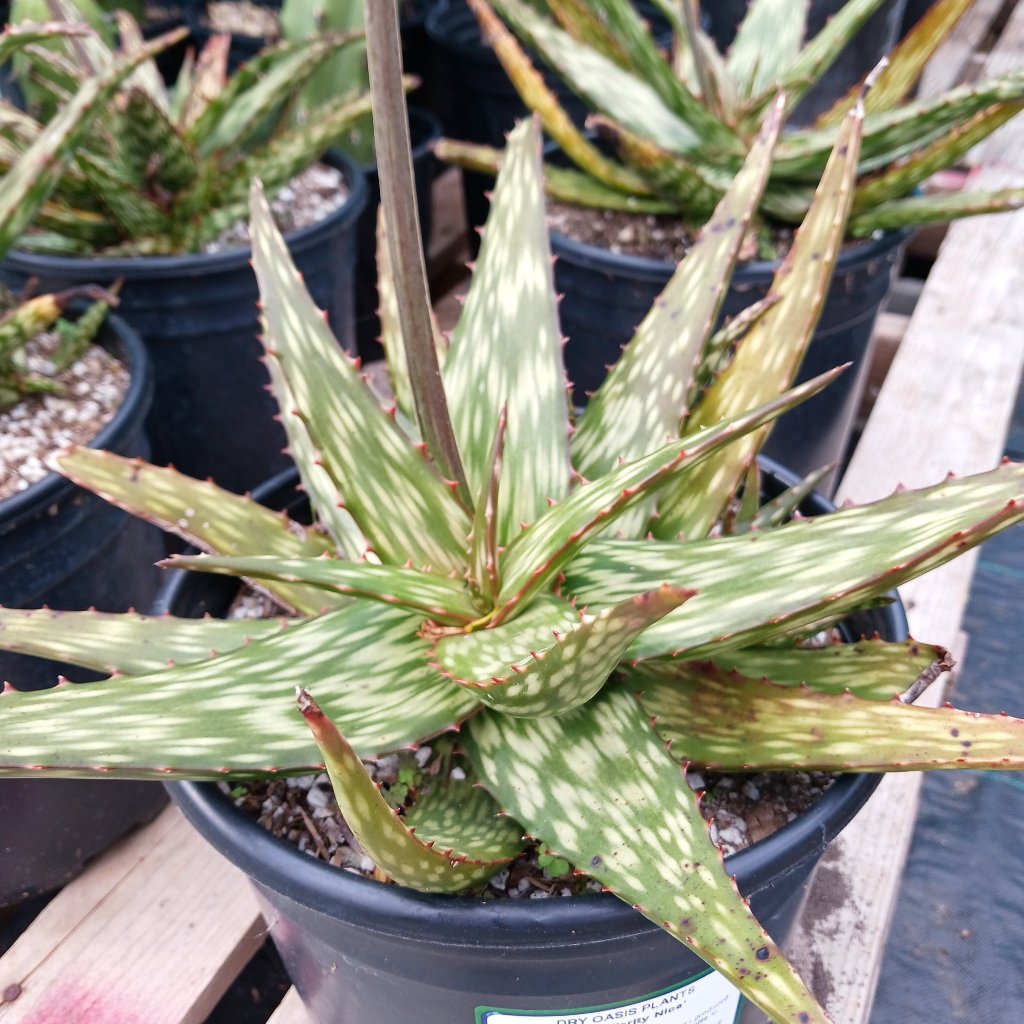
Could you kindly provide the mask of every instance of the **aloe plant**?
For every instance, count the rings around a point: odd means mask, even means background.
[[[29,44],[20,49],[36,89],[49,97],[42,122],[6,103],[0,105],[0,169],[7,179],[39,165],[32,147],[61,140],[64,162],[36,184],[36,213],[18,216],[7,238],[30,250],[68,255],[166,254],[195,251],[247,214],[248,185],[257,176],[273,192],[318,160],[334,138],[369,110],[368,95],[347,96],[320,106],[316,117],[301,125],[292,125],[288,109],[305,83],[323,62],[359,42],[357,33],[325,33],[312,40],[270,47],[229,78],[227,71],[227,36],[213,36],[195,59],[187,60],[173,90],[164,85],[150,57],[185,32],[167,34],[157,45],[143,43],[137,23],[123,10],[116,14],[122,49],[117,53],[90,29],[72,0],[46,0],[55,20],[78,27],[75,36],[53,35],[60,46]],[[130,69],[89,103],[89,119],[80,117],[86,96],[123,64]]]
[[[697,226],[709,216],[748,151],[764,113],[780,90],[789,113],[826,71],[883,0],[849,0],[813,39],[804,42],[807,4],[785,0],[753,0],[728,52],[721,55],[699,26],[692,1],[657,0],[674,30],[672,52],[663,53],[629,0],[598,0],[584,5],[571,0],[468,0],[488,41],[526,105],[541,117],[545,129],[576,167],[547,167],[545,175],[549,195],[572,205],[681,216]],[[938,0],[871,77],[875,82],[865,101],[867,113],[848,233],[855,236],[1024,206],[1024,188],[931,197],[914,193],[934,173],[953,164],[1024,107],[1024,73],[1018,69],[989,81],[961,86],[932,99],[907,101],[925,65],[974,0]],[[860,85],[807,128],[788,132],[778,145],[759,209],[768,224],[796,224],[805,216],[843,118],[861,91]],[[592,123],[608,144],[604,149],[575,127],[534,66],[522,43],[541,56],[589,106]],[[438,155],[464,167],[493,173],[500,156],[493,148],[442,140]]]
[[[64,394],[64,389],[56,378],[79,358],[93,341],[111,305],[116,303],[116,295],[93,286],[81,286],[53,294],[45,294],[17,302],[9,295],[0,295],[0,309],[7,308],[0,318],[0,412],[11,408],[30,395],[45,394]],[[26,346],[44,332],[54,330],[59,338],[46,373],[32,372],[27,356]],[[91,305],[75,320],[65,319],[62,315],[72,301],[91,299]]]
[[[940,647],[868,639],[848,649],[804,644],[846,615],[1024,518],[1024,467],[1011,465],[815,519],[789,519],[801,489],[758,511],[754,456],[773,417],[828,383],[835,373],[786,391],[814,325],[852,202],[864,113],[855,103],[769,302],[715,334],[718,305],[769,176],[784,109],[776,102],[706,229],[585,411],[574,417],[565,382],[545,223],[538,125],[527,121],[510,135],[470,291],[451,339],[441,338],[431,316],[411,190],[407,127],[397,66],[397,22],[374,3],[366,16],[384,216],[380,233],[382,324],[395,403],[383,405],[340,349],[292,265],[258,183],[251,197],[254,266],[259,282],[267,366],[315,523],[311,529],[208,482],[87,448],[58,456],[60,471],[106,498],[194,542],[207,553],[172,558],[169,565],[248,578],[281,603],[281,619],[228,622],[49,610],[0,612],[0,648],[66,660],[113,674],[106,681],[29,693],[8,685],[0,699],[0,772],[23,776],[227,779],[328,769],[349,825],[389,878],[420,890],[452,891],[474,885],[518,854],[526,833],[650,917],[716,968],[776,1021],[825,1022],[828,1017],[752,915],[723,869],[681,763],[773,770],[812,765],[844,771],[1024,766],[1024,721],[894,701],[944,662]],[[437,784],[400,817],[367,779],[360,761],[452,732],[470,771],[465,784]]]

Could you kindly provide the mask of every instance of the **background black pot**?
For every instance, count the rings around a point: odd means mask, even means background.
[[[852,433],[856,414],[867,380],[874,324],[902,252],[907,233],[889,233],[880,239],[849,245],[840,255],[822,315],[798,376],[799,383],[848,361],[855,364],[825,391],[782,416],[773,428],[764,451],[801,475],[843,459]],[[551,237],[556,291],[564,296],[560,306],[561,328],[569,340],[563,352],[578,403],[596,389],[675,270],[673,263],[618,254],[553,233]],[[776,265],[763,262],[752,262],[738,266],[723,304],[722,317],[732,316],[767,294]],[[832,494],[838,481],[838,471],[820,485],[825,493]]]
[[[464,0],[439,0],[427,16],[426,31],[433,45],[434,66],[433,79],[438,111],[446,137],[504,149],[506,135],[528,112],[493,51],[484,42],[476,18]],[[463,174],[464,196],[470,250],[475,254],[480,245],[476,229],[484,224],[489,208],[487,193],[493,185],[493,177],[464,170]],[[529,50],[533,63],[574,123],[583,128],[589,109],[556,74],[552,73],[540,57]],[[671,41],[671,32],[667,21],[652,0],[635,0],[636,9],[649,23],[659,42],[667,48]]]
[[[791,126],[808,125],[865,76],[895,44],[899,38],[907,0],[885,0],[861,28],[835,62],[803,99],[787,120]],[[722,53],[727,49],[747,11],[749,0],[701,0],[702,22]],[[812,39],[827,23],[849,0],[810,0],[806,38]],[[794,2],[791,6],[795,9],[800,5]]]
[[[79,488],[55,473],[0,503],[0,604],[15,608],[48,606],[76,611],[93,606],[109,612],[148,607],[160,583],[160,573],[152,563],[163,554],[163,541],[158,530]],[[79,872],[86,860],[107,847],[134,825],[151,819],[166,800],[158,783],[36,779],[0,780],[0,908],[59,886]],[[131,456],[149,455],[143,424],[152,394],[152,371],[148,355],[137,335],[119,318],[109,315],[97,339],[130,369],[131,384],[121,408],[92,444]],[[40,689],[54,684],[61,673],[79,682],[96,676],[58,663],[0,652],[0,679],[12,681],[19,689]]]
[[[31,276],[39,279],[40,287],[55,290],[90,281],[105,283],[124,277],[120,309],[140,333],[152,357],[156,383],[152,410],[147,423],[155,460],[200,478],[213,477],[219,485],[242,493],[290,463],[282,452],[286,435],[274,418],[278,408],[264,387],[270,382],[261,360],[257,315],[258,290],[247,247],[219,253],[160,257],[74,259],[12,251],[0,267],[0,280],[18,290]],[[327,310],[333,330],[343,346],[353,352],[354,278],[357,221],[365,202],[364,175],[344,158],[333,154],[324,160],[341,169],[349,196],[337,210],[316,224],[289,234],[287,241],[296,264],[318,305]]]
[[[472,1021],[481,1007],[561,1011],[633,1001],[680,985],[707,969],[688,949],[612,895],[591,895],[568,899],[512,901],[426,895],[374,882],[313,860],[251,822],[214,784],[177,783],[167,786],[172,797],[201,834],[252,878],[273,938],[296,986],[316,1021],[371,1020],[376,1024],[407,1024],[410,1005],[422,1024]],[[877,785],[878,776],[850,775],[840,778],[813,808],[771,836],[726,861],[759,918],[778,939],[785,933],[798,903],[797,894],[826,845],[850,821]],[[199,574],[179,574],[163,592],[157,608],[181,615],[223,614],[238,586],[234,580]],[[902,607],[898,604],[849,619],[849,636],[879,632],[891,640],[907,637]],[[257,496],[273,507],[302,508],[303,498],[294,491],[294,476],[282,475],[260,490]],[[766,499],[796,479],[766,461]],[[815,494],[801,508],[805,514],[822,514],[833,506]]]
[[[476,18],[464,0],[441,0],[426,17],[426,32],[434,46],[435,76],[440,97],[440,111],[445,134],[454,139],[504,148],[506,133],[528,112],[492,50],[484,43]],[[486,192],[493,186],[493,178],[473,172],[463,172],[464,197],[471,250],[475,252],[480,242],[475,229],[485,222],[489,207]],[[586,106],[536,56],[534,63],[575,123],[582,127],[587,114]]]
[[[379,343],[380,324],[377,313],[378,302],[376,258],[376,224],[380,198],[379,178],[376,164],[366,169],[367,202],[359,219],[357,234],[358,244],[355,303],[357,350],[364,361],[381,358],[384,352]],[[433,146],[441,134],[440,123],[431,113],[410,106],[409,115],[415,190],[420,219],[421,240],[426,253],[429,242],[432,220],[431,186],[434,174]]]

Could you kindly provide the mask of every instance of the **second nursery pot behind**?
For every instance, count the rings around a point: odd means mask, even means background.
[[[776,421],[763,451],[802,476],[824,466],[842,462],[853,431],[857,409],[867,381],[875,319],[886,297],[907,236],[904,232],[891,232],[878,239],[852,244],[842,251],[810,346],[797,377],[798,384],[849,361],[853,366],[822,392],[789,411]],[[551,233],[556,291],[564,296],[559,309],[562,329],[568,340],[564,352],[567,371],[578,401],[597,388],[676,268],[669,262],[620,254]],[[732,317],[767,294],[777,265],[752,261],[737,267],[724,300],[721,317]],[[834,494],[839,474],[835,470],[820,486],[825,493]]]
[[[105,611],[147,610],[162,576],[153,563],[164,553],[159,530],[85,491],[53,472],[23,490],[0,501],[0,604],[14,609],[47,605],[55,609],[84,609],[94,606]],[[0,909],[63,884],[79,872],[90,857],[100,852],[135,825],[150,820],[166,802],[160,786],[154,782],[65,779],[0,779]],[[123,455],[146,457],[149,452],[143,425],[152,395],[152,367],[140,339],[119,317],[109,315],[96,339],[130,371],[130,385],[119,410],[92,442]],[[27,691],[52,686],[62,672],[77,682],[96,676],[56,662],[0,651],[0,679]]]
[[[155,460],[198,478],[212,477],[221,486],[242,493],[289,463],[275,403],[265,391],[269,379],[261,360],[257,312],[258,292],[247,246],[217,253],[123,258],[70,258],[11,251],[0,267],[0,280],[16,289],[35,277],[42,288],[55,291],[85,282],[109,283],[124,278],[119,311],[141,334],[154,363],[155,387],[152,411],[147,421]],[[333,331],[343,346],[353,351],[354,283],[357,220],[366,200],[364,175],[343,157],[334,154],[325,161],[341,170],[348,195],[340,206],[317,223],[286,236],[292,256],[319,306],[327,311]]]

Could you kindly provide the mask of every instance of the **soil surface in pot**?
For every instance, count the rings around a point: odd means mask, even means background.
[[[270,204],[278,228],[285,234],[310,226],[326,218],[344,203],[349,195],[342,170],[319,162],[297,175],[281,188]],[[207,254],[250,246],[248,219],[239,219],[203,248]]]
[[[339,811],[328,775],[323,773],[219,785],[238,807],[267,830],[310,856],[379,881],[384,881],[372,859],[363,852]],[[691,770],[686,775],[692,789],[703,792],[700,808],[709,825],[711,839],[725,855],[734,853],[773,833],[812,806],[838,777],[834,773],[814,771],[745,773],[732,775]],[[585,891],[601,891],[602,885],[584,874],[574,875],[569,864],[534,845],[494,876],[479,894],[484,897],[521,899],[573,896]],[[441,737],[415,750],[363,762],[370,776],[381,785],[381,793],[398,810],[413,798],[417,786],[445,771],[453,778],[465,778],[453,737]],[[265,595],[245,587],[230,610],[228,618],[267,618],[281,614],[281,608]]]
[[[70,368],[52,378],[64,389],[63,394],[32,395],[0,415],[0,500],[25,489],[50,473],[45,461],[51,453],[74,444],[88,444],[110,420],[121,406],[130,384],[129,371],[101,346],[93,345]],[[55,333],[49,331],[30,342],[26,348],[29,369],[34,375],[51,376],[50,358],[57,350],[59,339]]]
[[[674,263],[680,262],[690,250],[697,236],[693,227],[678,217],[643,215],[622,211],[597,210],[548,200],[547,220],[550,229],[575,241],[608,250],[614,253]],[[761,260],[773,261],[783,258],[792,243],[793,231],[787,227],[776,227],[766,236],[749,234],[740,255],[740,261]]]

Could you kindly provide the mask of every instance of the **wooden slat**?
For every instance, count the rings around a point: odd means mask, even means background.
[[[921,98],[931,98],[977,75],[977,69],[971,66],[976,60],[976,51],[1004,6],[1005,0],[977,0],[972,8],[961,20],[942,47],[935,54],[922,76],[918,93]],[[986,69],[985,75],[992,73]]]
[[[266,1024],[311,1024],[310,1018],[295,989],[291,988]]]
[[[987,470],[1000,460],[1024,363],[1024,216],[1013,214],[954,223],[892,365],[838,494],[859,503],[883,497],[901,483],[913,487],[935,483],[948,471],[965,474]],[[834,845],[812,883],[808,906],[833,908],[826,922],[812,912],[790,938],[796,964],[841,1024],[864,1024],[868,1019],[918,803],[922,775],[911,773],[888,777],[874,798]],[[915,637],[940,642],[958,638],[976,558],[973,552],[901,589]],[[1017,118],[989,140],[982,151],[983,165],[969,184],[976,189],[1021,184],[1024,174],[1019,158],[1024,151],[1024,118]],[[986,75],[1024,65],[1024,5],[1019,5],[987,64]]]
[[[199,837],[175,808],[168,808],[152,823],[115,847],[58,895],[0,961],[0,1019],[3,1023],[68,1024],[89,1021],[111,1024],[201,1024],[236,975],[264,941],[265,931],[251,888],[242,875]]]
[[[432,219],[427,261],[432,293],[435,298],[451,289],[453,282],[465,274],[465,264],[469,257],[468,240],[463,195],[461,170],[453,167],[444,171],[434,182],[432,188]]]

